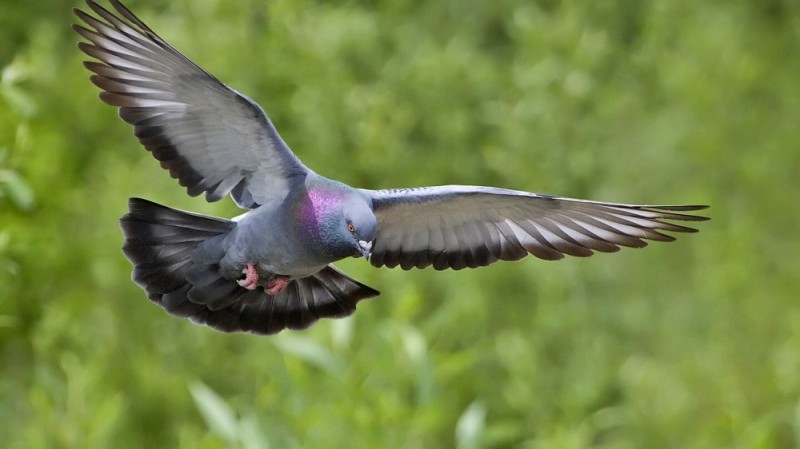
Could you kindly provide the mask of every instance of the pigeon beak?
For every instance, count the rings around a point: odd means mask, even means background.
[[[358,243],[361,253],[362,254],[364,258],[368,260],[371,254],[372,246],[372,242],[362,241],[364,240],[359,240]]]

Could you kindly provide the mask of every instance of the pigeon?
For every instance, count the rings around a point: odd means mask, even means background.
[[[675,221],[701,221],[709,218],[687,213],[708,207],[701,205],[634,205],[573,199],[492,187],[454,185],[378,190],[354,188],[316,173],[304,165],[286,145],[261,107],[214,77],[167,43],[118,0],[109,0],[115,13],[91,0],[85,1],[95,15],[73,9],[83,24],[72,28],[85,39],[77,47],[94,60],[84,62],[104,102],[119,109],[120,118],[132,126],[136,138],[191,196],[203,195],[211,203],[229,195],[245,213],[231,220],[181,211],[139,198],[129,198],[129,211],[119,220],[124,237],[123,252],[133,266],[132,280],[145,291],[149,299],[171,314],[224,332],[277,333],[285,329],[304,329],[320,319],[352,315],[359,301],[377,296],[379,292],[339,271],[332,263],[348,257],[364,258],[374,267],[454,269],[481,267],[500,261],[516,261],[529,255],[548,260],[618,251],[621,247],[643,248],[650,241],[673,241],[668,232],[697,232]]]

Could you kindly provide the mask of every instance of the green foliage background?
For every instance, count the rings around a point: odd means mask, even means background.
[[[271,337],[221,334],[165,315],[130,280],[117,223],[129,196],[145,197],[175,207],[226,216],[239,214],[230,201],[209,204],[187,195],[136,142],[128,126],[96,98],[70,28],[72,0],[0,1],[0,441],[8,448],[549,448],[787,448],[800,446],[800,315],[798,271],[800,212],[800,3],[792,0],[614,0],[601,2],[558,0],[355,0],[338,2],[305,0],[131,0],[129,5],[167,40],[230,85],[261,103],[291,146],[312,169],[355,185],[373,188],[455,183],[492,185],[576,197],[637,203],[708,203],[713,220],[677,243],[553,263],[531,260],[460,272],[377,270],[354,259],[339,266],[384,294],[361,305],[353,317]]]

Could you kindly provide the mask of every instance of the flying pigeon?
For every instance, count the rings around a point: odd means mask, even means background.
[[[96,17],[76,8],[74,12],[87,26],[73,25],[73,29],[89,42],[79,42],[80,51],[97,60],[84,63],[104,102],[119,108],[120,117],[131,125],[140,142],[193,197],[203,193],[211,203],[229,195],[247,213],[232,220],[184,212],[138,198],[129,199],[129,212],[119,220],[125,239],[123,251],[133,266],[132,279],[146,291],[148,298],[171,314],[226,332],[242,331],[260,334],[274,334],[284,329],[304,329],[321,318],[352,315],[359,301],[379,295],[377,291],[347,276],[331,264],[346,257],[363,257],[376,267],[459,269],[485,266],[501,260],[514,261],[531,254],[545,260],[617,251],[621,247],[644,247],[647,240],[670,241],[675,239],[661,231],[697,232],[673,221],[700,221],[708,218],[684,213],[706,208],[699,205],[633,205],[580,200],[497,188],[459,185],[381,190],[358,189],[322,176],[307,168],[284,142],[263,110],[253,101],[222,83],[163,40],[118,0],[110,0],[116,14],[89,0],[85,1]]]

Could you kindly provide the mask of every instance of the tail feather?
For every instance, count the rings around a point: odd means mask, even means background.
[[[196,287],[201,287],[209,285],[217,281],[217,277],[219,272],[219,266],[215,264],[208,265],[195,263],[193,267],[188,271],[185,277],[186,281]]]
[[[194,285],[187,293],[187,299],[192,302],[200,304],[204,304],[211,310],[218,310],[231,306],[241,295],[241,287],[236,283],[222,277],[219,277],[211,283],[204,285]]]
[[[235,225],[231,221],[175,210],[143,199],[131,198],[129,202],[129,213],[121,218],[120,222],[125,239],[123,252],[135,267],[131,278],[147,292],[149,298],[160,304],[162,296],[176,291],[186,284],[186,275],[192,267],[191,258],[200,243],[208,239],[229,232]]]
[[[246,301],[244,297],[240,307],[240,326],[245,330],[256,333],[271,334],[286,328],[293,329],[305,329],[321,318],[345,317],[356,311],[356,304],[361,300],[377,296],[379,292],[349,277],[331,265],[318,272],[311,276],[293,281],[284,291],[265,300]]]
[[[285,329],[304,329],[321,318],[340,317],[352,314],[360,300],[377,296],[377,291],[352,279],[331,265],[311,276],[292,281],[284,291],[274,296],[267,295],[261,288],[250,291],[239,286],[234,279],[228,279],[222,273],[219,262],[225,252],[222,239],[237,225],[232,221],[175,210],[143,199],[133,198],[129,202],[129,212],[120,221],[125,240],[123,251],[134,267],[132,279],[146,291],[148,298],[173,315],[189,318],[194,323],[207,325],[223,332],[245,331],[260,334],[273,334]]]

